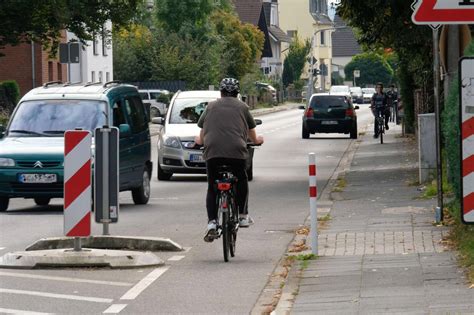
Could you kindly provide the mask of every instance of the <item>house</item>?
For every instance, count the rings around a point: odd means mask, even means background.
[[[266,58],[273,58],[272,47],[269,28],[266,18],[264,9],[263,4],[263,0],[233,0],[234,5],[239,18],[242,22],[252,24],[258,27],[259,30],[263,32],[265,38],[264,45],[262,52],[262,60]]]
[[[84,45],[80,44],[79,63],[74,63],[70,64],[70,73],[69,82],[107,82],[113,80],[113,59],[111,38],[105,38],[100,34],[98,34],[93,41],[89,41]],[[77,37],[73,33],[67,32],[67,37],[68,41],[77,41]],[[107,22],[104,27],[106,30],[110,31],[112,26],[111,22]]]
[[[272,57],[266,57],[262,58],[261,67],[263,72],[268,76],[277,79],[281,77],[283,68],[281,59],[282,43],[290,43],[292,39],[279,27],[279,19],[278,0],[264,0],[263,5],[267,25],[269,32],[270,42],[272,53]]]
[[[315,82],[315,88],[321,90],[326,90],[330,88],[332,67],[332,43],[331,39],[333,23],[328,16],[328,5],[327,0],[279,0],[279,5],[280,27],[285,30],[290,37],[297,37],[302,40],[308,40],[313,42],[313,47],[312,54],[316,61],[315,66],[319,69],[325,69],[324,74],[327,75],[317,74]],[[308,63],[302,76],[302,79],[309,80],[309,63]],[[287,50],[290,45],[284,45],[283,50]]]
[[[14,80],[18,83],[20,90],[20,96],[24,95],[33,88],[40,86],[49,81],[63,81],[67,80],[67,67],[59,62],[59,58],[55,57],[51,58],[48,51],[44,50],[40,44],[36,43],[23,43],[16,46],[7,46],[0,51],[4,56],[0,56],[0,81],[9,80]],[[66,33],[63,32],[61,42],[66,43]]]
[[[332,37],[333,55],[333,69],[335,72],[339,72],[339,75],[344,78],[345,77],[344,68],[352,59],[352,57],[356,55],[361,53],[361,48],[356,39],[352,28],[348,27],[344,28],[338,29],[334,32]],[[347,26],[340,16],[336,15],[335,16],[334,22],[337,27],[342,26]]]

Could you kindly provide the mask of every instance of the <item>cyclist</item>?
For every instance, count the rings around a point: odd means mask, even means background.
[[[388,131],[389,128],[388,123],[389,115],[387,115],[387,95],[383,91],[383,83],[376,83],[376,93],[372,97],[371,104],[371,108],[373,113],[375,117],[374,130],[374,138],[378,138],[379,134],[378,133],[379,131],[378,120],[377,118],[381,115],[385,117],[385,126]]]
[[[248,200],[248,183],[246,171],[246,161],[248,156],[247,142],[249,138],[254,144],[263,144],[264,140],[262,136],[256,136],[256,124],[246,104],[237,98],[240,91],[240,86],[238,80],[231,78],[224,78],[220,84],[221,98],[213,102],[210,102],[198,121],[198,125],[201,129],[200,135],[196,137],[195,142],[199,145],[204,145],[204,158],[206,162],[208,186],[206,203],[208,218],[208,223],[204,238],[205,242],[212,242],[217,236],[217,212],[215,182],[218,178],[218,170],[220,166],[225,165],[229,166],[232,172],[237,178],[237,205],[239,212],[239,227],[248,227],[254,222],[248,214],[247,204]]]
[[[396,115],[398,108],[397,110],[398,104],[398,94],[396,90],[395,92],[395,85],[393,84],[391,85],[390,86],[390,90],[385,94],[387,94],[387,98],[389,109],[391,108],[393,110],[395,119],[396,119],[397,115]]]

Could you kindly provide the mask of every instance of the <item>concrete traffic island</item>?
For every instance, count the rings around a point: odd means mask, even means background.
[[[48,250],[28,251],[8,253],[0,258],[0,268],[24,269],[53,268],[88,268],[95,267],[120,269],[125,268],[139,268],[164,265],[164,261],[151,252],[124,251],[112,250],[90,249],[84,249],[80,251],[75,251],[71,248],[69,249],[60,249]]]
[[[128,250],[133,251],[183,251],[182,246],[168,238],[150,237],[120,236],[99,235],[81,238],[82,247],[92,249]],[[55,238],[46,238],[38,240],[33,244],[26,248],[26,251],[32,251],[58,249],[74,248],[74,239],[69,237],[57,237]]]

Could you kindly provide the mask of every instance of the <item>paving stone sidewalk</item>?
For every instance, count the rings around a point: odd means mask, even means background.
[[[448,228],[433,226],[435,200],[422,200],[416,186],[410,185],[417,177],[417,159],[416,142],[400,137],[401,131],[398,126],[388,131],[385,144],[381,145],[377,140],[373,139],[370,130],[363,138],[346,175],[347,186],[339,193],[332,193],[334,201],[330,214],[331,218],[327,228],[321,232],[319,239],[319,258],[310,262],[307,268],[302,272],[298,292],[291,311],[292,314],[385,314],[390,313],[413,314],[474,314],[474,289],[470,289],[463,272],[457,265],[455,254],[444,247],[442,240],[448,233]]]

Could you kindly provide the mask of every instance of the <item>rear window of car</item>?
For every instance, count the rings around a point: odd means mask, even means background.
[[[311,108],[316,109],[338,108],[337,107],[347,108],[350,107],[345,97],[343,96],[316,96],[311,99]]]
[[[174,124],[197,124],[200,117],[204,111],[209,102],[215,101],[215,98],[184,98],[182,99],[176,99],[172,105],[172,109],[169,121],[169,123]]]
[[[349,87],[345,86],[332,86],[330,89],[330,93],[333,93],[350,92],[350,91]]]
[[[144,92],[139,92],[140,96],[142,100],[148,100],[149,98],[149,97],[148,93]]]

